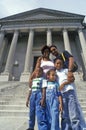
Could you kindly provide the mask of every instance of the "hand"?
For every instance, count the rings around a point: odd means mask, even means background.
[[[28,95],[26,102],[26,107],[29,107],[30,95]]]
[[[63,109],[61,104],[59,104],[59,110],[62,114]]]
[[[72,72],[68,72],[67,79],[69,83],[70,83],[74,82],[75,78]]]
[[[26,103],[26,107],[30,106],[29,105],[29,101],[27,99]]]
[[[40,101],[40,104],[43,108],[45,105],[45,99],[43,97]]]
[[[64,84],[61,84],[59,88],[60,92],[64,87]]]

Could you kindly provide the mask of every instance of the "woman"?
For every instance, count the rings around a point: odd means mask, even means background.
[[[31,76],[29,81],[31,82],[32,79],[35,78],[35,69],[41,67],[43,68],[43,76],[46,77],[46,73],[51,69],[54,68],[54,63],[50,60],[49,55],[50,57],[50,47],[46,45],[44,45],[41,50],[42,56],[40,56],[37,60],[36,65],[34,71]]]

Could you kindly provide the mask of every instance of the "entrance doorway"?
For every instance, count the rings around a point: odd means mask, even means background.
[[[34,56],[33,67],[33,71],[34,71],[36,64],[37,60],[39,56]]]

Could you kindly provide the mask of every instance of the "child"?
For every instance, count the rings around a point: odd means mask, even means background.
[[[59,130],[59,107],[62,112],[62,99],[60,93],[58,92],[58,88],[59,86],[57,81],[56,80],[56,74],[55,69],[52,69],[48,71],[46,75],[47,77],[47,82],[46,97],[46,112],[48,123],[48,130]]]
[[[29,128],[26,130],[34,130],[34,127],[33,129],[35,122],[35,113],[36,111],[38,125],[38,129],[41,130],[47,130],[47,123],[45,114],[46,112],[45,105],[46,89],[46,85],[47,85],[45,81],[42,76],[43,72],[43,70],[41,67],[37,68],[36,68],[35,72],[35,76],[37,76],[33,79],[32,83],[32,87],[30,89],[31,92],[29,93],[27,98],[26,105],[27,107],[28,105],[29,99],[30,101],[30,111],[29,115],[30,117],[29,124]]]
[[[69,76],[67,78],[68,70],[69,69],[63,69],[63,63],[62,59],[57,58],[56,60],[55,58],[55,62],[56,72],[58,77],[59,85],[60,83],[60,88],[59,88],[62,94],[63,104],[62,123],[61,121],[62,129],[63,130],[83,130],[84,127],[85,129],[85,122],[83,118],[82,120],[82,116],[81,116],[77,101],[75,92],[74,87],[74,83],[71,83],[71,80],[72,82],[74,78],[73,73],[70,72]]]

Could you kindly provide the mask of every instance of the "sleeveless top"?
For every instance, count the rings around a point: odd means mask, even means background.
[[[51,60],[49,61],[44,61],[42,58],[40,67],[42,67],[43,68],[44,76],[46,76],[46,74],[50,69],[54,69],[54,64]]]

